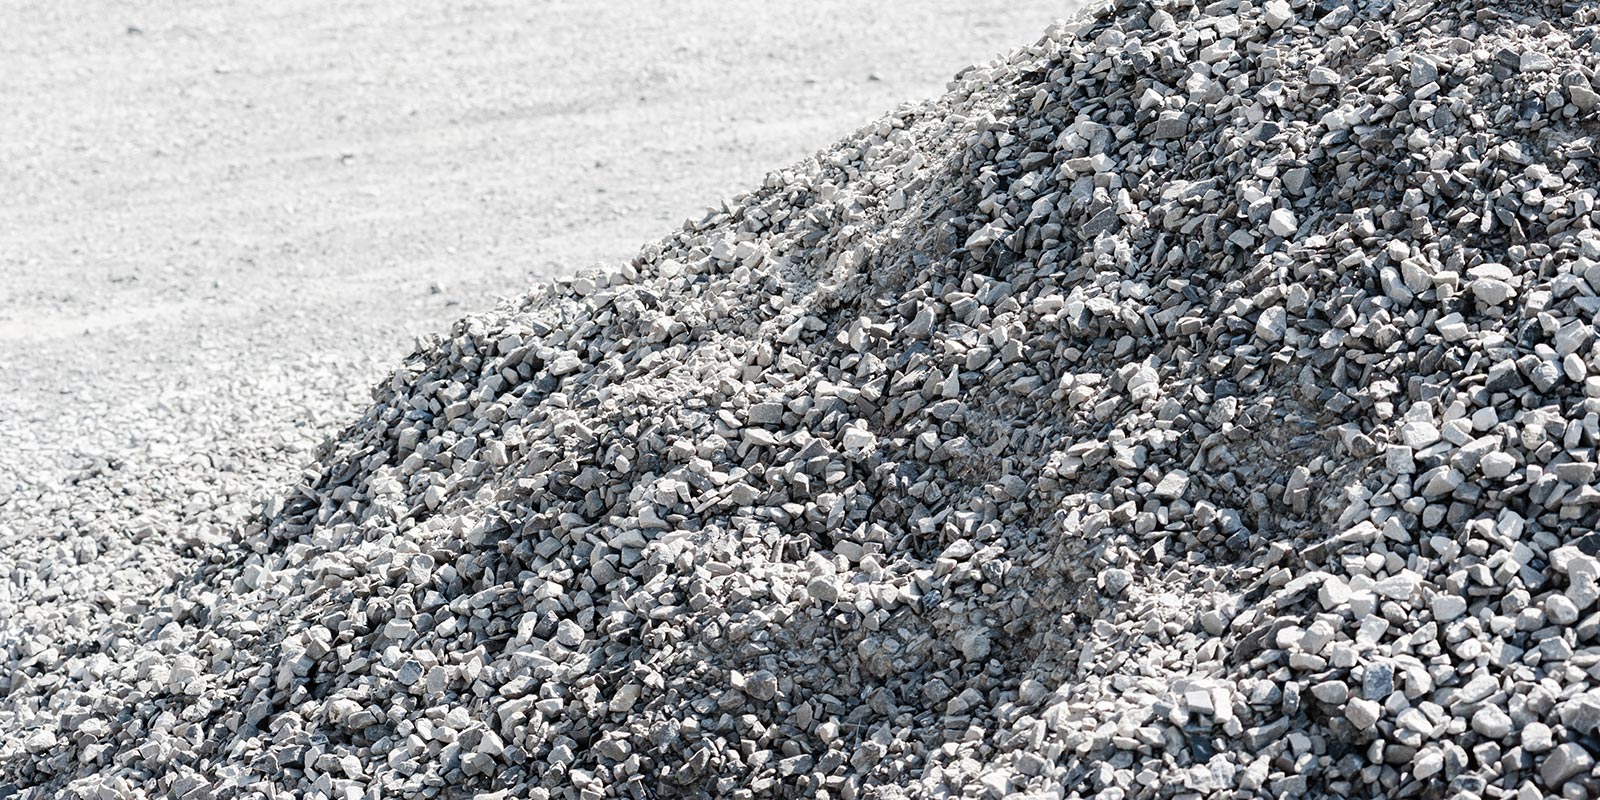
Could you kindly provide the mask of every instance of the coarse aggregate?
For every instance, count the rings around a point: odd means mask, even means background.
[[[116,560],[85,558],[63,585],[50,562],[15,567],[0,596],[0,691],[0,786],[36,797],[1098,797],[1592,797],[1600,793],[1600,572],[1595,447],[1600,438],[1600,213],[1596,206],[1600,10],[1589,3],[1123,1],[1099,5],[1004,59],[960,73],[942,99],[904,107],[643,249],[631,262],[553,282],[419,345],[288,493],[207,526],[197,570],[89,612],[56,599],[104,581]]]

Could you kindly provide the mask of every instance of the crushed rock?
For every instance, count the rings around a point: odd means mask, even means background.
[[[90,631],[41,630],[0,641],[0,787],[39,797],[650,797],[654,796],[1593,797],[1600,716],[1600,573],[1595,448],[1600,436],[1600,234],[1596,228],[1596,8],[1582,3],[1168,2],[1101,6],[1003,60],[959,74],[946,97],[896,112],[645,249],[629,264],[547,285],[418,348],[287,498],[213,548],[201,569]],[[52,587],[16,574],[0,588],[0,613],[25,609]]]

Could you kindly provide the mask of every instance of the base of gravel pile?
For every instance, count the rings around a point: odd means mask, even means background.
[[[409,358],[292,493],[139,615],[124,616],[69,651],[48,637],[6,644],[0,780],[39,797],[1010,797],[1589,797],[1600,794],[1600,574],[1595,447],[1600,438],[1600,214],[1596,208],[1596,9],[1584,4],[1170,2],[1104,6],[1001,62],[964,72],[941,101],[903,109],[653,245],[617,271],[585,273],[459,325]]]

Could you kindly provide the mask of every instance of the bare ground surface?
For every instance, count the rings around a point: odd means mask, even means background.
[[[16,665],[45,657],[30,641],[93,636],[105,610],[141,602],[271,497],[283,493],[319,443],[359,412],[373,384],[423,335],[545,278],[598,262],[615,262],[715,202],[905,102],[938,94],[955,71],[1033,39],[1073,5],[1059,2],[771,3],[366,2],[64,4],[26,1],[0,12],[0,442],[0,608],[21,609],[0,620],[0,696]]]

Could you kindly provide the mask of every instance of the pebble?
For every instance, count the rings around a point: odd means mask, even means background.
[[[1522,53],[1520,58],[1519,67],[1522,72],[1543,72],[1552,70],[1555,66],[1554,60],[1547,54],[1538,50],[1530,49]]]
[[[1271,29],[1279,29],[1296,18],[1287,0],[1269,0],[1264,6],[1263,20]]]
[[[1459,595],[1435,595],[1431,602],[1431,608],[1435,620],[1442,623],[1451,622],[1459,618],[1465,614],[1468,608],[1467,600]]]
[[[1600,689],[1592,689],[1576,695],[1561,702],[1558,707],[1558,716],[1561,724],[1571,731],[1590,734],[1600,732]]]
[[[1287,315],[1285,309],[1275,307],[1266,309],[1260,315],[1255,329],[1256,335],[1268,343],[1275,343],[1282,340],[1287,331]]]
[[[1521,746],[1526,750],[1533,753],[1541,753],[1550,749],[1553,745],[1553,733],[1550,727],[1544,723],[1535,721],[1522,726],[1519,735]]]
[[[1287,237],[1291,235],[1297,230],[1298,224],[1294,214],[1290,209],[1280,208],[1274,210],[1269,217],[1269,229],[1274,236]],[[1335,77],[1334,82],[1338,82]]]
[[[832,576],[818,576],[807,583],[806,588],[807,593],[814,599],[820,602],[827,603],[837,602],[841,595],[838,584]]]
[[[1490,739],[1497,740],[1506,738],[1514,728],[1511,718],[1502,710],[1492,705],[1485,705],[1472,715],[1471,722],[1472,729],[1481,735]]]
[[[1401,440],[1406,446],[1416,450],[1420,450],[1441,440],[1441,434],[1438,428],[1430,422],[1424,421],[1412,421],[1401,426],[1399,432]]]
[[[1580,615],[1580,611],[1570,598],[1562,594],[1553,594],[1544,601],[1545,612],[1550,621],[1560,625],[1570,625],[1576,622]]]
[[[1312,687],[1312,693],[1315,698],[1322,702],[1334,705],[1344,704],[1349,695],[1348,687],[1343,681],[1329,680],[1317,684]]]
[[[1345,709],[1345,717],[1358,729],[1365,730],[1373,727],[1382,716],[1382,710],[1378,703],[1371,700],[1360,698],[1352,698],[1347,703]]]
[[[1579,84],[1575,84],[1568,87],[1569,95],[1574,106],[1583,111],[1591,111],[1600,105],[1600,95],[1590,86]]]
[[[1388,598],[1398,600],[1404,600],[1410,598],[1422,584],[1422,577],[1418,574],[1409,570],[1403,570],[1397,574],[1383,579],[1373,584],[1372,589],[1375,593]]]
[[[1554,748],[1545,758],[1540,767],[1540,776],[1547,788],[1559,788],[1572,778],[1589,772],[1593,763],[1591,755],[1579,745],[1574,743],[1564,743]]]
[[[1413,776],[1418,780],[1425,781],[1440,773],[1444,768],[1444,757],[1442,753],[1435,749],[1430,748],[1418,754],[1412,761],[1411,765]]]
[[[1509,454],[1501,452],[1493,452],[1485,455],[1479,460],[1479,469],[1486,478],[1504,478],[1508,476],[1514,471],[1516,464],[1515,458]]]
[[[1190,482],[1189,476],[1181,472],[1173,472],[1163,476],[1153,489],[1153,496],[1170,500],[1182,497],[1186,492]]]

